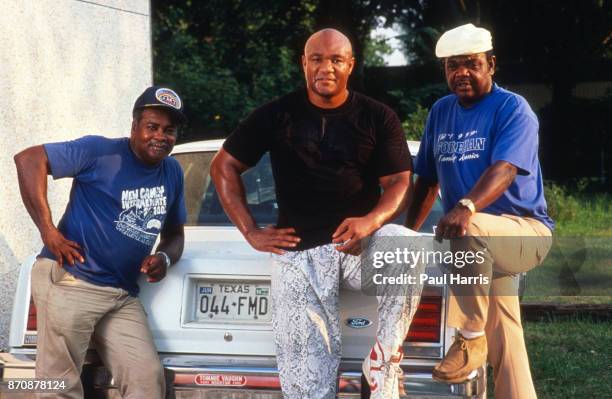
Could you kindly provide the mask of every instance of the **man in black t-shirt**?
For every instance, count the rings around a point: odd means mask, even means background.
[[[338,311],[338,291],[340,283],[355,289],[360,289],[360,239],[372,236],[407,236],[417,234],[401,226],[385,224],[402,210],[411,179],[411,159],[399,119],[389,107],[365,96],[347,89],[347,82],[354,65],[350,41],[341,32],[327,28],[312,35],[306,43],[302,60],[307,90],[298,90],[256,109],[228,138],[212,163],[211,173],[225,211],[254,249],[273,253],[275,263],[272,276],[273,320],[282,390],[287,398],[335,398],[341,346],[341,335]],[[364,373],[370,384],[373,398],[398,398],[399,363],[402,357],[401,347],[419,301],[420,286],[412,285],[401,295],[387,295],[379,298],[379,324],[376,343],[364,363]],[[249,212],[240,175],[255,164],[269,150],[276,187],[279,215],[276,227],[259,228]],[[420,271],[417,266],[405,272],[415,274]]]

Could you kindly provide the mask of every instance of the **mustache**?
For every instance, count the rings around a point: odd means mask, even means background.
[[[468,83],[466,84],[471,84],[471,80],[469,79],[461,78],[463,79],[458,79],[453,81],[453,82],[455,85],[459,84]]]

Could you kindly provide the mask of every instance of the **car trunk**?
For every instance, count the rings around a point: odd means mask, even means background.
[[[151,284],[141,281],[141,296],[158,350],[163,353],[260,356],[274,356],[275,352],[272,328],[269,285],[272,263],[269,254],[256,251],[250,247],[234,227],[187,227],[190,239],[187,243],[181,261],[170,269],[166,279],[158,284]],[[343,357],[350,370],[354,360],[355,368],[372,346],[377,326],[376,297],[365,296],[362,292],[341,290],[340,317],[343,336]],[[437,358],[441,356],[444,339],[443,319],[444,315],[443,288],[427,286],[424,292],[425,297],[413,322],[413,327],[404,349],[407,358]]]

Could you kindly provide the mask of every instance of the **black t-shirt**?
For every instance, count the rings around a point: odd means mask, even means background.
[[[387,106],[361,94],[351,91],[347,100],[339,107],[332,109],[321,109],[310,103],[305,90],[299,90],[266,104],[252,112],[229,136],[223,146],[226,151],[246,165],[254,166],[265,153],[269,150],[276,189],[279,213],[277,227],[294,227],[301,241],[296,250],[302,250],[329,243],[336,228],[345,218],[363,216],[375,207],[380,197],[381,190],[378,181],[380,177],[412,169],[411,158],[400,122],[396,114]]]

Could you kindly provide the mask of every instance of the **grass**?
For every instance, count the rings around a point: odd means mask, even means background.
[[[546,184],[546,197],[549,207],[549,212],[556,223],[555,236],[555,244],[544,263],[528,273],[526,290],[523,301],[535,303],[537,302],[571,304],[612,304],[612,195],[605,193],[586,193],[585,189],[589,182],[585,178],[572,186],[561,186],[553,184]]]
[[[612,305],[612,296],[552,296],[530,295],[522,298],[522,303],[537,303],[550,304],[573,305]]]
[[[549,213],[556,223],[555,235],[564,236],[612,237],[612,196],[607,193],[585,193],[586,182],[579,182],[574,186],[561,186],[549,183],[545,188],[545,192]]]
[[[602,296],[609,297],[612,293],[612,240],[607,237],[572,237],[556,236],[551,249],[543,263],[528,273],[526,290],[524,296],[525,302],[537,302],[543,298],[552,299],[556,297],[561,299],[558,301],[567,303],[569,298],[590,297],[597,299]],[[606,302],[602,298],[599,302]]]
[[[612,398],[612,334],[612,322],[596,322],[586,319],[567,319],[548,322],[530,322],[524,323],[524,332],[534,384],[539,399],[590,398]],[[492,373],[489,373],[488,398],[493,398]]]
[[[556,234],[564,236],[580,236],[603,237],[612,237],[612,197],[607,194],[594,194],[592,195],[581,195],[577,197],[578,205],[575,215],[571,219],[561,220],[557,223]]]
[[[570,320],[536,323],[525,323],[525,336],[536,390],[540,399],[553,398],[612,398],[612,336],[612,322],[598,323],[587,320]]]

